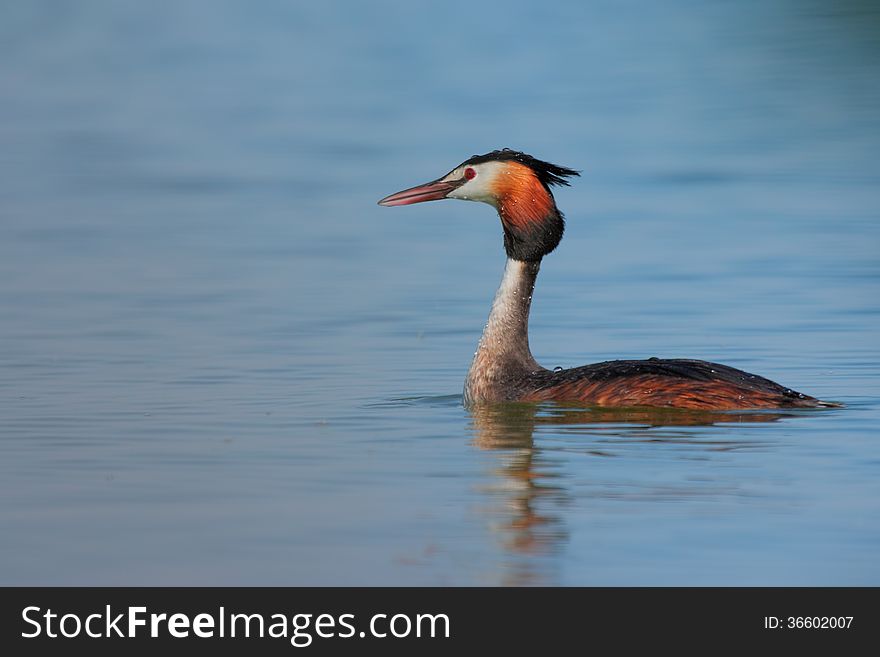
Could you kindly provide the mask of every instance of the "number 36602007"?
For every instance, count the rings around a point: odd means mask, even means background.
[[[800,629],[847,629],[851,627],[854,617],[850,616],[812,617],[796,617],[792,616],[781,618],[770,616],[765,618],[765,628],[772,629],[777,628]]]

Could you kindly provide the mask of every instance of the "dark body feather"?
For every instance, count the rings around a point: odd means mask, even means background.
[[[824,406],[829,404],[780,385],[768,379],[724,365],[697,360],[652,358],[645,360],[626,360],[608,361],[560,371],[541,370],[527,374],[520,380],[521,394],[517,397],[523,401],[577,401],[588,405],[624,407],[648,406],[699,409],[719,409],[806,407]]]

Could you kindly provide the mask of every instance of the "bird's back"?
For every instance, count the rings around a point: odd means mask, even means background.
[[[596,406],[644,406],[723,410],[728,409],[826,406],[830,404],[780,385],[768,379],[724,365],[699,360],[650,358],[646,360],[615,360],[564,370],[535,372],[522,382],[521,401],[573,401]]]

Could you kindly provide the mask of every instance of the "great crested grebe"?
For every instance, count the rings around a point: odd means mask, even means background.
[[[733,409],[838,406],[789,389],[767,379],[727,366],[698,360],[682,359],[613,360],[569,369],[548,370],[540,366],[529,351],[528,320],[532,295],[542,258],[554,250],[563,236],[564,220],[550,189],[552,185],[568,185],[566,178],[580,175],[577,171],[538,160],[530,155],[506,148],[470,158],[439,179],[392,194],[377,202],[382,206],[398,206],[448,198],[485,202],[496,208],[502,224],[507,261],[505,272],[464,385],[464,405],[486,402],[551,400],[606,407],[667,407],[726,410]]]

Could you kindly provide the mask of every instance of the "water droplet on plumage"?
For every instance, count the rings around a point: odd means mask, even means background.
[[[553,370],[555,372],[561,372],[565,369],[564,368],[560,366],[556,366]]]

